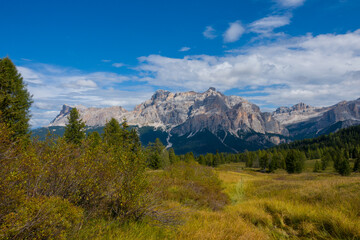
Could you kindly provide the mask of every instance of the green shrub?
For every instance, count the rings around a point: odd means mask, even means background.
[[[120,222],[139,219],[147,215],[150,203],[147,199],[147,184],[145,156],[137,144],[137,140],[132,139],[133,133],[129,132],[127,140],[119,145],[114,144],[110,145],[102,142],[95,144],[91,139],[82,141],[81,145],[68,142],[63,138],[55,140],[50,137],[44,142],[35,141],[31,144],[19,142],[14,142],[10,139],[11,134],[5,125],[0,123],[0,222],[1,238],[35,239],[64,238],[80,220],[84,216],[91,217],[116,219]]]
[[[8,214],[3,218],[0,228],[0,239],[67,239],[67,236],[73,232],[77,228],[78,228],[83,218],[83,210],[80,208],[73,205],[66,200],[64,200],[58,197],[41,197],[37,198],[30,198],[23,202],[15,211]]]

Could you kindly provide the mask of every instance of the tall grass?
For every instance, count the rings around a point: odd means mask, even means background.
[[[274,174],[267,174],[243,169],[235,164],[220,166],[216,174],[210,169],[198,169],[198,165],[192,166],[182,163],[166,170],[150,172],[153,177],[151,183],[154,189],[160,189],[155,194],[161,199],[163,209],[171,209],[180,214],[176,215],[180,220],[177,225],[160,225],[153,221],[145,219],[138,223],[130,222],[124,224],[103,222],[95,222],[83,228],[83,235],[79,235],[78,239],[174,239],[180,240],[191,239],[322,239],[360,239],[360,174],[354,174],[350,177],[342,177],[332,172],[318,173],[309,172],[293,175],[289,175],[280,170]],[[210,199],[206,196],[209,192],[228,195],[231,201],[214,211],[211,207]],[[200,189],[205,186],[206,191]],[[199,195],[192,195],[195,191]],[[217,175],[221,181],[216,180]]]

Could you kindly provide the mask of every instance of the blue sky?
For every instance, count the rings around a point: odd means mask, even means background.
[[[257,104],[265,111],[284,105],[288,106],[301,101],[314,106],[332,105],[342,100],[352,100],[360,97],[360,10],[360,0],[259,0],[237,1],[224,0],[140,1],[24,1],[10,1],[0,0],[2,20],[0,24],[0,57],[10,56],[22,74],[34,99],[32,110],[33,117],[31,122],[33,127],[47,125],[57,114],[63,104],[94,106],[99,107],[120,105],[130,110],[137,104],[151,97],[155,90],[162,89],[173,91],[204,91],[212,86],[227,94],[240,95]]]

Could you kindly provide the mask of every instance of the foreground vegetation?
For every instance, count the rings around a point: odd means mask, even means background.
[[[184,182],[179,185],[180,179],[185,179],[185,175],[179,175],[171,181],[167,179],[170,175],[169,170],[150,172],[153,180],[166,179],[166,185],[156,185],[165,195],[160,194],[165,207],[177,213],[175,217],[176,221],[168,225],[160,225],[153,221],[149,220],[122,225],[112,222],[97,221],[83,228],[80,235],[82,239],[89,237],[95,239],[360,239],[360,193],[360,174],[353,174],[349,177],[343,177],[330,171],[326,173],[313,173],[312,171],[291,175],[282,170],[272,174],[266,174],[255,170],[245,168],[245,163],[233,163],[219,166],[216,170],[218,176],[222,183],[222,192],[229,196],[227,203],[219,194],[216,202],[209,202],[213,197],[209,198],[206,191],[194,197],[193,190],[199,193],[196,186],[181,190],[180,186],[190,186]],[[179,170],[188,167],[203,168],[195,163],[178,163],[181,165],[171,168],[183,173],[187,172]],[[314,161],[306,161],[306,169],[312,169]],[[210,206],[223,206],[220,208],[214,208]],[[199,179],[205,176],[198,175]],[[193,181],[188,179],[188,183]]]

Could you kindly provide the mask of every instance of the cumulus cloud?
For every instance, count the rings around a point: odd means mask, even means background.
[[[35,126],[46,125],[55,117],[63,104],[92,106],[99,107],[114,105],[120,105],[128,109],[150,97],[155,89],[159,87],[179,91],[193,90],[198,91],[205,91],[209,86],[213,86],[222,91],[240,92],[239,94],[256,103],[268,107],[295,104],[301,101],[316,106],[324,106],[334,104],[342,100],[351,100],[359,98],[360,80],[360,30],[343,34],[324,34],[315,36],[311,35],[276,40],[271,43],[238,49],[230,54],[223,56],[196,55],[179,58],[172,58],[159,55],[144,56],[139,58],[139,65],[134,70],[138,72],[131,77],[109,72],[96,72],[88,73],[75,69],[54,66],[45,64],[17,66],[28,86],[30,93],[34,95],[33,116],[31,124]],[[270,28],[281,24],[270,24]],[[269,25],[259,24],[264,27]]]
[[[217,37],[215,29],[211,26],[207,26],[204,31],[203,34],[205,38],[209,39],[213,39]]]
[[[255,21],[249,25],[250,30],[249,31],[263,35],[267,35],[272,34],[274,29],[290,24],[290,20],[291,16],[287,15],[288,16],[271,16],[260,19],[256,21]]]
[[[242,53],[221,57],[203,55],[199,56],[187,56],[181,59],[171,58],[158,55],[152,55],[140,58],[141,64],[138,68],[149,75],[143,78],[150,84],[172,88],[203,91],[212,86],[224,91],[235,88],[242,89],[249,89],[247,94],[251,99],[278,106],[292,104],[302,101],[315,105],[326,105],[333,104],[339,101],[359,98],[360,80],[360,29],[359,31],[336,35],[332,34],[313,36],[306,36],[281,40],[270,45],[265,45],[242,49]]]
[[[92,88],[97,88],[97,84],[94,81],[90,80],[83,79],[79,79],[79,80],[75,82],[75,86],[81,87]]]
[[[228,43],[238,41],[242,35],[245,31],[245,28],[241,25],[240,21],[236,21],[236,22],[231,23],[230,22],[229,27],[223,35],[224,41],[224,42]]]
[[[178,50],[181,52],[185,52],[190,50],[192,48],[188,47],[182,47],[182,48]]]
[[[118,68],[122,67],[125,65],[122,63],[113,63],[112,66]]]
[[[286,8],[291,7],[298,7],[304,4],[305,0],[274,0],[275,2],[281,6]]]
[[[139,87],[133,84],[131,88],[127,87],[126,82],[136,80],[137,76],[125,76],[109,72],[99,72],[85,73],[79,70],[43,64],[32,64],[27,66],[19,66],[17,67],[27,85],[28,90],[33,96],[34,103],[31,109],[32,118],[30,124],[34,127],[46,125],[58,114],[63,104],[92,106],[96,107],[100,107],[116,105],[120,105],[128,109],[130,109],[151,96],[153,88],[147,86]]]

